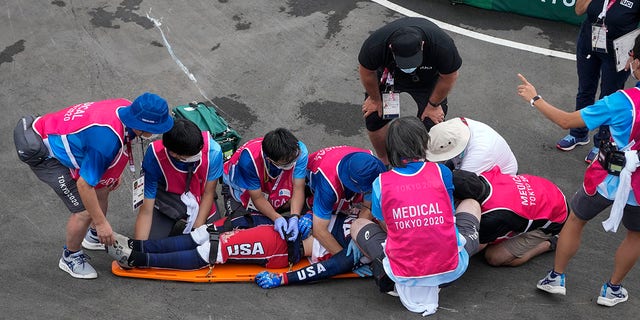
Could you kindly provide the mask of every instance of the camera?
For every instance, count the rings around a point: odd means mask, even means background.
[[[626,163],[626,160],[624,152],[618,150],[617,145],[612,141],[603,141],[601,144],[599,153],[597,157],[598,160],[602,166],[608,173],[612,175],[619,176]]]

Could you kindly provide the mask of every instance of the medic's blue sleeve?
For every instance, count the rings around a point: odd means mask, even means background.
[[[330,259],[316,263],[304,268],[289,272],[283,274],[283,278],[284,284],[295,284],[313,282],[325,279],[340,274],[350,272],[353,268],[353,258],[346,256],[346,251],[344,249],[331,257]]]
[[[584,108],[580,110],[580,114],[587,127],[592,130],[602,125],[609,125],[612,136],[619,147],[623,147],[627,142],[630,135],[633,119],[633,106],[622,92],[616,92],[597,101],[592,105]]]
[[[209,139],[210,148],[209,153],[209,160],[208,177],[207,181],[213,181],[221,177],[223,173],[223,156],[221,148],[217,142],[211,137]]]
[[[366,201],[371,201],[372,199],[372,193],[370,192],[368,192],[363,195],[363,200]]]
[[[242,152],[238,161],[238,163],[235,167],[236,172],[234,173],[233,178],[232,184],[244,189],[249,190],[256,190],[261,189],[260,179],[256,172],[256,168],[253,162],[249,151],[245,149]]]
[[[161,169],[154,155],[151,147],[148,147],[146,151],[143,159],[142,166],[144,173],[144,198],[155,199],[157,194],[158,182],[162,180],[164,183],[164,177],[162,173]]]
[[[119,138],[111,129],[100,126],[93,126],[75,134],[67,136],[72,152],[76,158],[80,167],[79,174],[90,186],[96,186],[103,175],[119,153],[122,147]],[[82,147],[82,151],[76,149]]]
[[[452,208],[455,208],[454,203],[453,193],[454,189],[453,180],[453,176],[451,171],[446,165],[442,164],[438,164],[439,167],[442,173],[442,179],[445,185],[447,191],[449,195],[451,204],[452,204]]]
[[[313,206],[312,210],[315,216],[328,221],[331,217],[332,212],[334,203],[337,201],[335,193],[332,189],[330,184],[322,174],[317,174],[312,176],[313,182]]]
[[[371,210],[372,214],[377,220],[384,221],[383,214],[382,216],[381,203],[380,194],[381,190],[380,183],[380,177],[379,177],[374,180],[372,187],[371,200]]]
[[[308,150],[306,146],[302,141],[297,141],[300,149],[300,153],[297,159],[293,174],[293,179],[305,179],[307,172],[308,154]]]

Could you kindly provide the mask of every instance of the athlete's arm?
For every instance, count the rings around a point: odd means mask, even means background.
[[[342,250],[327,260],[319,262],[303,268],[285,273],[283,274],[282,285],[308,283],[326,279],[333,276],[349,272],[353,269],[353,258],[346,256],[346,250]]]
[[[343,250],[326,261],[319,262],[303,268],[293,271],[279,274],[266,271],[261,272],[257,274],[255,280],[258,285],[265,289],[273,288],[285,285],[307,283],[319,281],[340,274],[350,272],[353,268],[353,258],[346,256],[345,250]]]

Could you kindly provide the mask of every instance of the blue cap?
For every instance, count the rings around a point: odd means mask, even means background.
[[[340,162],[338,166],[338,175],[343,185],[351,191],[361,193],[371,191],[374,180],[382,173],[386,171],[386,168],[382,162],[376,157],[368,153],[362,152],[357,152],[346,155]]]
[[[135,99],[129,107],[121,108],[117,111],[121,120],[127,127],[138,130],[155,134],[161,134],[166,132],[172,128],[173,124],[173,119],[170,115],[168,105],[166,100],[155,94],[146,92]]]

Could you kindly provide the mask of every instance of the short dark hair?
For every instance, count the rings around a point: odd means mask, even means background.
[[[284,128],[278,128],[265,134],[262,143],[262,150],[265,157],[277,162],[283,161],[290,162],[296,159],[299,151],[298,139],[288,130]]]
[[[389,125],[386,140],[386,151],[390,164],[394,167],[405,167],[404,160],[426,159],[426,151],[429,140],[429,135],[424,125],[417,117],[411,116],[406,116],[392,120]]]
[[[169,131],[163,134],[162,138],[162,142],[165,148],[170,151],[182,156],[192,156],[200,152],[204,145],[202,133],[196,124],[189,120],[185,119],[175,119],[173,126]]]

